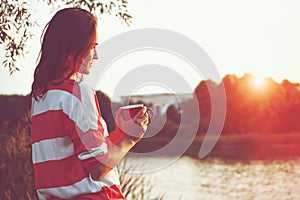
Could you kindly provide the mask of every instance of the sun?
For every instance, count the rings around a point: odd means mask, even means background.
[[[253,80],[254,86],[259,87],[263,87],[265,85],[266,79],[263,77],[259,76],[255,76],[254,78],[253,76]]]

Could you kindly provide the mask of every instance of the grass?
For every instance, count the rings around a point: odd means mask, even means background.
[[[121,173],[120,176],[121,185],[121,189],[124,195],[126,200],[163,200],[164,195],[162,194],[155,196],[153,196],[153,187],[149,181],[144,174],[136,174],[128,173],[128,171],[135,171],[140,167],[137,165],[130,165],[130,164],[125,158],[120,164],[118,168]],[[140,163],[141,166],[144,163]]]
[[[37,199],[35,191],[34,181],[33,174],[33,168],[31,160],[31,151],[29,131],[28,126],[19,124],[13,127],[9,127],[4,124],[0,130],[0,174],[0,199],[7,200],[5,199],[31,200],[35,200]]]

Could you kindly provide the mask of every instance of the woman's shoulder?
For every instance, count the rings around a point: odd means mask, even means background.
[[[88,84],[84,82],[81,82],[77,85],[79,86],[80,96],[82,101],[84,101],[93,102],[95,97],[95,89]]]
[[[82,82],[78,82],[78,85],[82,93],[84,92],[87,93],[85,92],[90,93],[95,93],[95,89],[88,84],[83,81]]]
[[[66,80],[54,82],[48,85],[48,92],[46,93],[52,93],[55,91],[60,93],[63,94],[71,95],[76,97],[81,100],[82,96],[91,95],[95,92],[93,88],[87,84],[83,82],[79,82],[75,80],[71,79],[68,79]]]
[[[72,93],[75,88],[76,90],[76,88],[78,84],[75,80],[69,79],[65,80],[53,81],[52,82],[48,84],[48,91],[53,90],[60,90],[65,91],[71,93]]]
[[[67,98],[65,97],[69,97],[71,98],[75,97],[81,101],[81,100],[86,99],[93,99],[95,94],[95,89],[88,84],[83,81],[81,82],[71,79],[67,79],[69,80],[65,80],[58,82],[52,82],[48,87],[47,95],[54,95],[57,97],[62,96],[60,97],[64,97],[63,99]]]

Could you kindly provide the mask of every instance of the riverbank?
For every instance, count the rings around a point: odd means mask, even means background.
[[[255,134],[233,135],[228,135],[220,136],[216,144],[212,150],[207,156],[206,158],[218,158],[226,160],[259,160],[282,159],[288,159],[293,158],[300,157],[300,133],[291,133],[289,134],[267,134],[261,135]],[[156,151],[166,147],[172,140],[172,138],[159,138],[153,137],[151,138],[143,139],[133,150],[134,152],[139,153],[144,153]],[[204,139],[204,136],[199,136],[193,140],[191,144],[183,154],[196,158],[198,158],[199,151]],[[177,148],[182,147],[182,145],[188,145],[186,139],[177,139]],[[175,151],[169,151],[168,153],[177,152]],[[169,156],[167,155],[160,155],[163,156]]]

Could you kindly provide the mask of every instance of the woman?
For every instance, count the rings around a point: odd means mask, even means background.
[[[95,48],[97,44],[97,19],[87,11],[77,8],[68,8],[58,11],[47,25],[42,40],[42,45],[38,64],[35,70],[31,93],[32,99],[32,124],[31,128],[32,146],[32,155],[38,199],[92,199],[96,200],[111,199],[125,199],[119,188],[120,184],[116,166],[131,148],[144,136],[149,120],[145,107],[130,120],[126,121],[122,118],[120,109],[116,114],[116,130],[109,134],[98,105],[94,90],[81,82],[80,74],[89,74],[94,59],[99,59]]]

